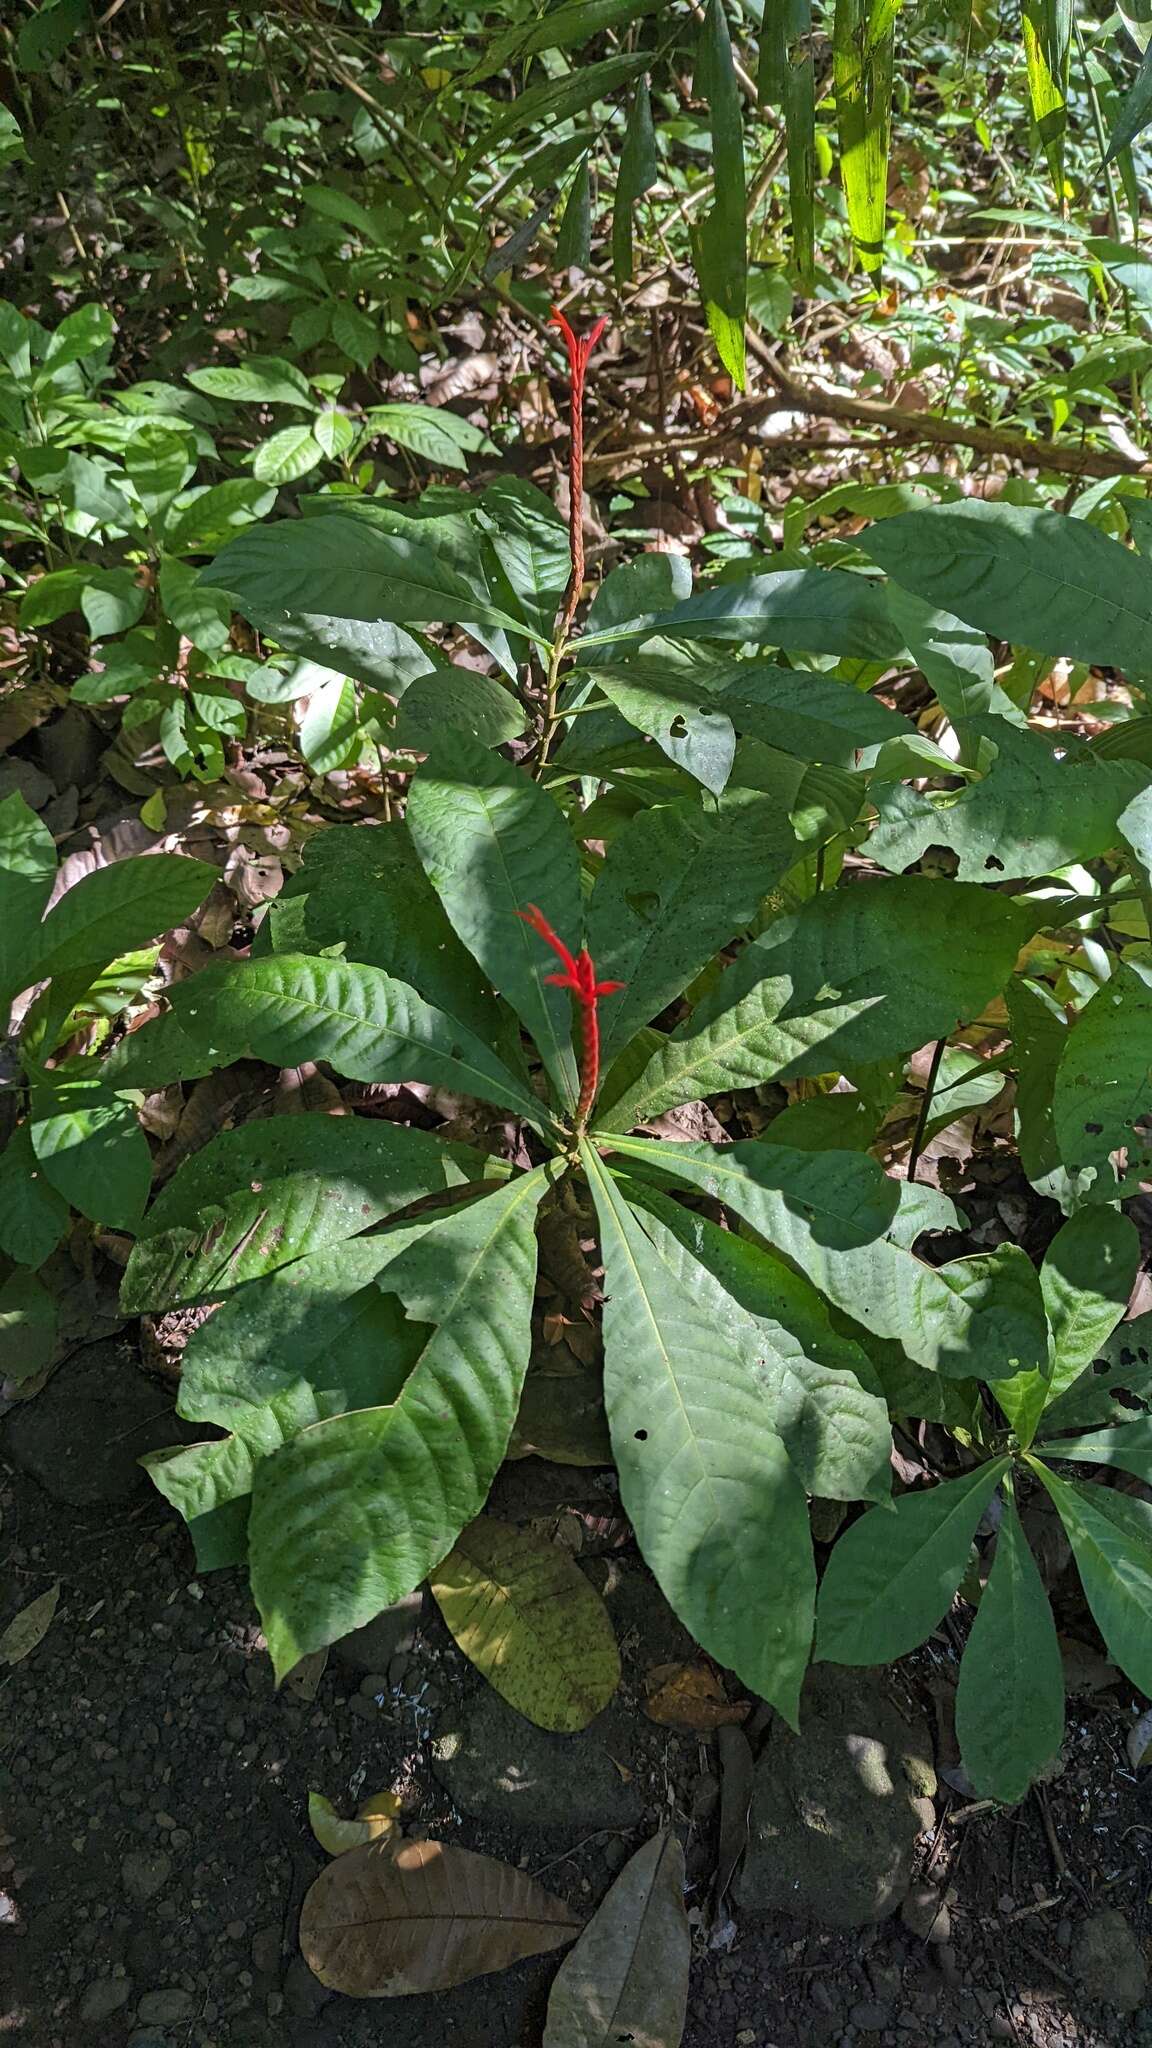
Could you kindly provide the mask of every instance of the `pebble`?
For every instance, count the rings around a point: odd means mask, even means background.
[[[879,2001],[863,2001],[850,2008],[849,2019],[856,2028],[864,2032],[882,2032],[890,2026],[893,2018],[891,2006]]]
[[[948,1906],[940,1892],[932,1886],[922,1884],[913,1888],[901,1907],[901,1920],[910,1933],[922,1940],[937,1944],[947,1943],[950,1938],[950,1916]]]
[[[87,1987],[79,2007],[79,2017],[85,2024],[98,2024],[106,2020],[128,2002],[132,1988],[130,1979],[124,1977],[96,1980]]]
[[[169,1987],[147,1993],[140,1999],[136,2017],[147,2023],[161,2026],[189,2021],[196,2015],[197,2001],[193,1994],[179,1987]]]
[[[169,1881],[174,1867],[172,1858],[164,1852],[139,1849],[128,1852],[123,1858],[121,1866],[121,1879],[125,1893],[134,1902],[145,1903],[155,1898]]]

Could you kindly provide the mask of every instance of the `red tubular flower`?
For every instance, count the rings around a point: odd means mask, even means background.
[[[570,372],[570,412],[571,432],[569,465],[570,487],[569,530],[571,573],[562,616],[561,635],[566,638],[571,628],[584,580],[584,552],[582,519],[583,497],[583,413],[585,382],[588,360],[607,323],[605,315],[599,318],[586,336],[578,338],[563,312],[553,306],[549,323],[560,329],[566,345]]]
[[[571,990],[578,1007],[581,1029],[580,1092],[574,1125],[579,1133],[585,1128],[598,1088],[600,1056],[599,1026],[597,1005],[600,998],[620,990],[626,984],[613,980],[597,981],[593,961],[585,947],[575,956],[554,930],[536,905],[530,905],[527,910],[516,912],[557,955],[563,964],[563,972],[545,976],[547,983]]]

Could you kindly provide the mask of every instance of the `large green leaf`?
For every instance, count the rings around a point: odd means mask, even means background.
[[[1070,1176],[1062,1161],[1054,1127],[1053,1100],[1056,1076],[1069,1028],[1064,1010],[1042,984],[1036,987],[1016,976],[1008,984],[1005,996],[1012,1036],[1013,1062],[1016,1072],[1016,1120],[1019,1157],[1025,1175],[1038,1192],[1055,1200],[1066,1213],[1094,1176]]]
[[[520,769],[460,733],[446,734],[412,782],[406,819],[419,859],[457,934],[528,1030],[561,1097],[574,1104],[578,1092],[575,1062],[571,1048],[571,999],[565,990],[547,985],[545,977],[557,964],[519,914],[535,903],[573,951],[577,951],[582,915],[577,849],[563,814],[553,798]]]
[[[655,740],[669,759],[686,770],[715,795],[722,793],[731,771],[735,750],[735,733],[732,721],[700,678],[698,670],[673,670],[662,660],[640,657],[627,666],[580,668],[568,680],[575,686],[590,678],[629,723]]]
[[[501,476],[483,490],[478,501],[486,521],[491,521],[490,547],[515,596],[519,613],[545,640],[550,637],[570,572],[568,528],[550,499],[527,479]]]
[[[1036,877],[1107,852],[1120,843],[1119,818],[1148,779],[1149,769],[1133,761],[1107,759],[1083,745],[1065,743],[1058,753],[1042,734],[1015,729],[996,715],[973,718],[964,730],[972,739],[990,741],[998,750],[986,773],[954,797],[934,800],[901,783],[876,792],[880,822],[867,841],[868,854],[887,869],[906,869],[932,844],[949,846],[959,857],[958,878],[975,881]]]
[[[814,671],[789,669],[771,663],[744,662],[732,664],[721,685],[716,708],[727,712],[737,730],[802,759],[853,768],[860,765],[860,754],[893,739],[915,737],[908,721],[872,697],[846,683]]]
[[[650,807],[638,813],[611,843],[588,907],[588,944],[599,975],[624,982],[623,991],[608,999],[601,1020],[602,1052],[606,1062],[677,996],[721,944],[752,923],[765,896],[796,859],[798,847],[789,822],[768,799],[758,799],[730,811],[704,812],[692,801]]]
[[[875,1665],[899,1659],[924,1641],[946,1613],[967,1567],[972,1540],[983,1513],[1009,1463],[1002,1458],[980,1466],[959,1478],[901,1496],[893,1506],[869,1509],[837,1542],[822,1580],[817,1612],[817,1656],[819,1660],[852,1665]]]
[[[1052,1439],[1058,1431],[1094,1429],[1101,1425],[1123,1425],[1142,1417],[1152,1406],[1152,1312],[1120,1322],[1101,1347],[1100,1355],[1063,1394],[1053,1400],[1043,1415],[1041,1434],[1045,1440],[1044,1455],[1059,1455],[1059,1443]]]
[[[395,718],[392,739],[396,747],[420,752],[429,750],[445,727],[462,730],[487,747],[500,745],[524,732],[527,717],[516,696],[498,679],[459,665],[432,670],[413,679],[405,690]]]
[[[703,1648],[741,1678],[795,1726],[811,1637],[815,1574],[804,1491],[771,1420],[772,1409],[750,1366],[689,1289],[673,1277],[591,1146],[581,1148],[597,1211],[605,1270],[605,1402],[624,1505],[646,1560],[672,1606]]]
[[[416,1200],[481,1178],[487,1162],[464,1146],[445,1145],[430,1134],[393,1123],[309,1113],[264,1121],[221,1133],[183,1165],[153,1204],[128,1264],[121,1294],[125,1313],[137,1314],[224,1296],[249,1281],[325,1246],[345,1241]]]
[[[95,1222],[130,1233],[138,1229],[149,1193],[152,1165],[148,1144],[133,1108],[109,1094],[98,1077],[74,1073],[66,1067],[34,1085],[30,1103],[32,1148],[46,1179],[70,1205]]]
[[[896,582],[968,623],[1015,644],[1086,662],[1142,672],[1146,669],[1152,616],[1152,565],[1085,521],[1047,509],[968,500],[914,511],[874,524],[861,539],[867,552]]]
[[[1135,1127],[1152,1109],[1152,984],[1132,965],[1120,963],[1104,986],[1087,1003],[1067,1035],[1056,1074],[1053,1101],[1053,1125],[1063,1161],[1070,1171],[1096,1170],[1096,1193],[1106,1201],[1113,1198],[1117,1189],[1108,1160],[1114,1149],[1127,1148],[1129,1177],[1134,1181],[1152,1161],[1152,1141]]]
[[[1044,1455],[1113,1468],[1130,1474],[1147,1483],[1152,1480],[1152,1416],[1134,1414],[1130,1422],[1077,1437],[1063,1438],[1045,1445]]]
[[[1056,1629],[1049,1600],[1011,1498],[1003,1499],[994,1560],[963,1657],[956,1697],[956,1731],[964,1767],[977,1794],[1010,1803],[1022,1799],[1033,1782],[1059,1751],[1064,1731],[1064,1675]]]
[[[970,885],[906,878],[823,892],[747,946],[669,1039],[662,1043],[637,1081],[610,1110],[605,1128],[627,1128],[674,1106],[724,1089],[847,1069],[912,1051],[974,1017],[1004,987],[1033,919],[1004,897]]]
[[[52,1185],[33,1152],[30,1122],[26,1121],[11,1134],[0,1156],[0,1251],[21,1265],[37,1268],[47,1259],[68,1228],[68,1204]]]
[[[961,765],[975,765],[980,739],[969,730],[966,721],[991,712],[1021,727],[1026,723],[1025,716],[995,680],[993,656],[985,636],[948,612],[937,609],[896,584],[889,589],[889,605],[894,622],[903,635],[911,655],[935,693],[940,706],[958,732]]]
[[[35,978],[32,967],[38,944],[40,923],[56,874],[56,848],[51,834],[17,790],[0,803],[0,1006]]]
[[[635,1182],[621,1184],[662,1262],[743,1359],[767,1399],[770,1417],[807,1492],[823,1498],[880,1501],[890,1495],[892,1442],[887,1405],[864,1352],[851,1340],[834,1331],[826,1308],[808,1282],[770,1254]]]
[[[1134,80],[1114,113],[1105,162],[1110,162],[1137,139],[1152,120],[1152,43],[1145,50],[1139,69]]]
[[[905,1192],[866,1154],[838,1151],[804,1152],[751,1140],[720,1146],[617,1137],[612,1148],[662,1184],[679,1181],[726,1204],[774,1248],[802,1270],[828,1300],[876,1336],[896,1340],[914,1362],[956,1377],[1007,1377],[1018,1370],[1042,1369],[1047,1358],[1047,1333],[1035,1270],[1016,1246],[935,1268],[914,1257],[903,1244],[898,1205],[906,1199],[911,1205],[914,1232],[924,1229],[914,1189]]]
[[[416,624],[428,622],[475,623],[521,634],[531,629],[489,600],[475,579],[466,579],[429,548],[405,534],[389,532],[346,513],[325,514],[252,526],[229,540],[199,580],[232,593],[247,617],[277,637],[282,620],[295,620],[328,650],[322,658],[334,664],[339,639],[326,620]]]
[[[527,1366],[536,1265],[535,1214],[548,1182],[542,1168],[438,1223],[393,1263],[387,1280],[414,1318],[437,1325],[394,1403],[331,1419],[305,1431],[257,1469],[249,1528],[252,1585],[278,1678],[306,1654],[360,1625],[418,1585],[482,1507],[508,1443]]]
[[[1039,1459],[1028,1460],[1053,1500],[1073,1550],[1087,1601],[1110,1656],[1143,1692],[1152,1694],[1152,1638],[1147,1621],[1152,1602],[1152,1504],[1101,1486],[1084,1485],[1060,1479]]]
[[[595,647],[643,641],[657,635],[684,641],[723,640],[887,661],[901,653],[902,640],[889,615],[884,588],[867,577],[834,570],[810,569],[748,576],[694,593],[672,607],[585,634],[581,641],[582,656]]]
[[[267,921],[272,947],[276,953],[341,953],[344,958],[379,968],[418,989],[425,999],[456,1014],[473,1031],[493,1044],[502,1030],[501,1013],[490,986],[455,933],[419,861],[404,824],[375,827],[328,826],[309,842],[302,866],[271,905]]]
[[[206,969],[172,991],[173,1008],[188,1038],[214,1051],[221,1065],[249,1055],[286,1068],[323,1059],[338,1073],[364,1082],[419,1081],[496,1103],[537,1124],[545,1118],[543,1107],[508,1071],[485,1043],[457,1018],[426,1002],[409,986],[376,968],[332,959],[278,953],[260,960]]]
[[[633,226],[637,203],[657,180],[659,169],[648,82],[642,78],[638,82],[628,115],[618,164],[612,216],[611,239],[613,278],[618,288],[630,282],[634,272]]]
[[[1088,1206],[1075,1212],[1060,1228],[1046,1251],[1040,1274],[1041,1293],[1050,1331],[1049,1369],[998,1382],[995,1396],[1025,1446],[1030,1442],[1046,1406],[1065,1392],[1100,1354],[1126,1308],[1140,1263],[1140,1239],[1134,1225],[1116,1209]]]
[[[217,869],[196,860],[162,853],[124,859],[85,875],[59,899],[41,925],[29,952],[23,956],[23,985],[80,968],[102,967],[119,955],[139,947],[181,922],[200,904],[217,878]]]

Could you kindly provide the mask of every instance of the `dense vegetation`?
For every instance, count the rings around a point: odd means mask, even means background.
[[[427,1579],[461,1645],[514,1705],[549,1729],[575,1732],[612,1696],[619,1665],[606,1613],[570,1558],[483,1514],[506,1455],[613,1468],[639,1552],[705,1653],[794,1725],[810,1658],[874,1665],[916,1650],[959,1602],[957,1732],[971,1788],[1010,1803],[1052,1762],[1065,1733],[1057,1625],[1028,1532],[1034,1502],[1054,1502],[1110,1656],[1152,1696],[1152,1392],[1140,1284],[1152,1107],[1152,533],[1142,441],[1152,359],[1152,260],[1141,249],[1146,28],[1027,0],[1022,24],[984,8],[620,1],[190,10],[56,0],[5,24],[0,526],[4,526],[0,994],[12,1007],[0,1160],[0,1329],[14,1395],[34,1399],[63,1350],[58,1304],[69,1260],[125,1265],[121,1303],[159,1349],[181,1328],[178,1413],[212,1435],[148,1462],[208,1569],[245,1565],[279,1677]],[[327,1982],[379,1991],[377,1963],[341,1949],[317,1905],[309,1953]],[[631,1882],[671,1883],[663,1853]]]

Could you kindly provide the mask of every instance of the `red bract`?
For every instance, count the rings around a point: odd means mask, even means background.
[[[560,958],[565,972],[549,974],[545,978],[549,984],[569,989],[573,993],[579,1009],[581,1028],[580,1092],[574,1125],[579,1132],[584,1129],[597,1093],[600,1060],[598,1009],[598,999],[622,989],[624,982],[612,980],[597,981],[593,961],[585,947],[576,956],[553,929],[538,906],[530,905],[528,909],[517,913]]]
[[[557,326],[564,336],[570,371],[570,421],[571,427],[569,469],[570,494],[569,531],[571,574],[562,617],[561,638],[568,637],[584,581],[584,555],[582,517],[583,499],[583,412],[586,371],[590,355],[606,326],[606,316],[600,316],[586,336],[578,337],[563,312],[553,306],[550,324]]]

